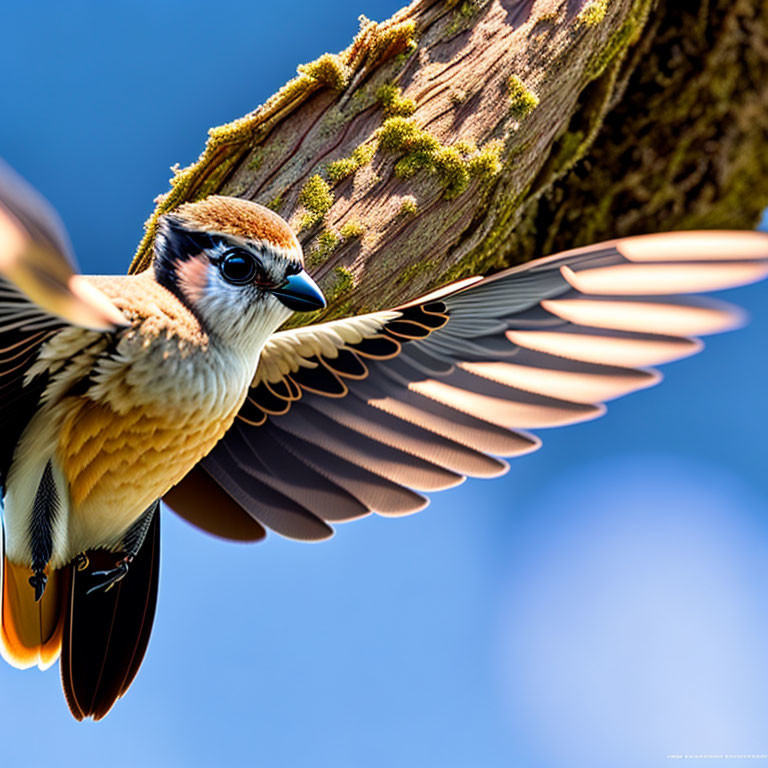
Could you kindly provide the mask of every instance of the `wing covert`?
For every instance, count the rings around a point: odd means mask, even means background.
[[[327,538],[331,523],[359,518],[372,512],[387,515],[410,514],[428,503],[422,494],[454,486],[468,476],[491,478],[509,467],[503,460],[537,449],[541,441],[527,430],[577,423],[602,415],[605,402],[660,381],[654,366],[695,353],[703,346],[697,337],[734,328],[744,322],[741,311],[722,302],[683,294],[729,288],[768,276],[768,235],[749,232],[692,232],[626,238],[550,256],[483,278],[470,278],[394,309],[276,333],[266,346],[246,402],[234,426],[200,465],[246,513],[282,535],[304,539]]]

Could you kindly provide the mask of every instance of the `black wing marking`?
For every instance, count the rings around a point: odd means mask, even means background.
[[[660,376],[648,367],[692,354],[702,348],[695,336],[734,328],[743,320],[737,310],[714,300],[677,295],[741,285],[768,276],[768,235],[748,232],[706,232],[643,236],[619,240],[552,256],[483,279],[475,278],[440,290],[403,307],[279,333],[268,342],[247,401],[233,427],[200,465],[253,518],[285,536],[315,540],[328,536],[326,523],[359,518],[372,511],[387,515],[406,514],[422,508],[427,500],[417,492],[450,487],[468,476],[495,476],[508,466],[495,456],[517,456],[538,448],[539,440],[524,430],[574,423],[602,415],[605,401],[658,382]]]
[[[0,486],[4,493],[4,485],[16,445],[24,429],[37,409],[40,397],[48,384],[48,374],[40,374],[28,380],[27,376],[30,368],[37,358],[42,345],[56,333],[67,325],[62,321],[49,315],[34,304],[9,282],[0,278]]]

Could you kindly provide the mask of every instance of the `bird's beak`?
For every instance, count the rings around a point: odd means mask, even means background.
[[[278,288],[271,291],[285,306],[294,311],[313,311],[325,308],[327,304],[322,292],[306,271],[303,270],[297,274],[292,275]]]

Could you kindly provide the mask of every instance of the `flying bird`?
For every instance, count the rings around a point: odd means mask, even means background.
[[[300,245],[288,224],[273,212],[248,200],[215,195],[177,208],[161,217],[151,267],[132,276],[86,277],[77,274],[66,233],[52,208],[8,167],[0,166],[0,477],[3,503],[1,652],[13,666],[49,668],[59,657],[63,690],[73,717],[101,719],[130,687],[147,649],[157,599],[161,500],[187,521],[215,536],[238,541],[261,541],[268,529],[290,538],[314,541],[331,537],[333,524],[376,514],[394,516],[416,512],[427,505],[426,493],[456,486],[466,477],[498,477],[509,467],[504,459],[528,454],[541,444],[529,430],[576,423],[602,415],[605,401],[659,382],[654,366],[700,351],[699,336],[735,328],[744,321],[739,310],[718,300],[686,295],[747,284],[768,276],[768,235],[752,232],[683,232],[623,238],[550,256],[492,275],[462,280],[392,309],[279,331],[292,313],[322,309],[326,300],[305,269]]]

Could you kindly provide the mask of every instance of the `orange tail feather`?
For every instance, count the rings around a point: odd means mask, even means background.
[[[60,653],[64,621],[64,595],[66,591],[67,570],[47,572],[48,581],[44,595],[39,602],[35,602],[33,589],[28,582],[33,573],[30,568],[12,563],[3,554],[0,578],[2,585],[2,606],[0,624],[0,655],[15,668],[28,668],[36,665],[41,669],[48,669],[58,658]]]

